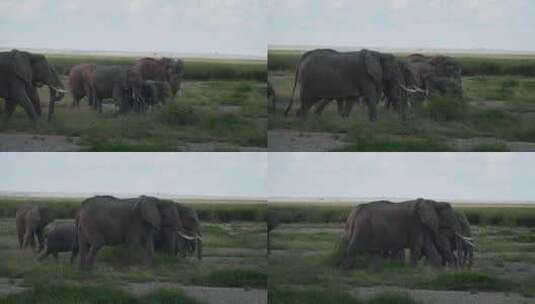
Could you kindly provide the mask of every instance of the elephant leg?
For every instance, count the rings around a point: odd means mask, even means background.
[[[6,99],[5,105],[6,113],[6,119],[10,119],[13,114],[15,111],[17,104],[15,101]]]
[[[423,237],[416,240],[412,245],[411,243],[410,252],[410,263],[411,267],[416,267],[416,266],[422,255],[422,249]]]
[[[37,115],[40,116],[41,116],[42,112],[40,100],[37,87],[33,86],[29,89],[29,97]]]
[[[347,99],[347,98],[343,100],[344,106],[344,111],[343,116],[347,118],[350,114],[354,105],[358,102],[358,98],[360,97],[356,97],[356,98],[354,101],[350,99]]]
[[[49,254],[50,256],[50,253],[48,249],[47,249],[39,256],[38,260],[42,260],[46,258]]]
[[[35,249],[35,245],[34,234],[33,236],[34,231],[31,228],[27,227],[24,236],[23,247],[24,249],[28,248],[29,244],[33,249]]]
[[[80,258],[79,264],[81,269],[85,269],[87,265],[87,255],[90,248],[90,245],[84,235],[80,233],[78,239],[78,243]]]
[[[337,108],[337,112],[340,116],[344,117],[345,111],[344,112],[345,106],[345,100],[343,99],[338,99],[336,100]]]
[[[18,102],[23,107],[33,125],[37,119],[37,115],[31,100],[27,94],[25,85],[19,83],[15,80],[16,82],[12,83],[11,90],[12,94],[11,98],[14,102]]]
[[[312,105],[319,101],[319,99],[309,98],[304,99],[303,97],[300,109],[297,111],[297,115],[303,119],[306,119]]]
[[[20,249],[24,248],[23,247],[24,238],[25,234],[24,229],[17,229],[18,240],[19,248]]]
[[[87,254],[86,259],[86,266],[88,269],[92,269],[94,267],[95,259],[96,261],[96,256],[99,250],[104,246],[104,242],[102,241],[97,241],[99,242],[92,243]]]
[[[36,233],[38,241],[38,252],[41,252],[43,249],[45,245],[45,241],[43,235],[42,229],[40,229],[36,231]]]
[[[149,266],[152,262],[154,250],[154,248],[153,233],[149,233],[145,239],[143,245],[145,249],[145,254],[143,259],[143,263],[145,266]]]
[[[369,86],[365,87],[364,91],[364,95],[366,99],[366,103],[368,107],[368,112],[370,122],[371,121],[376,121],[377,119],[377,110],[378,96],[377,91],[378,91],[376,87],[372,85],[373,86]]]
[[[53,253],[52,253],[54,258],[57,263],[58,260],[58,254],[59,253],[55,252]]]
[[[315,115],[320,116],[323,112],[325,108],[331,101],[332,100],[326,99],[322,99],[319,104],[314,111]]]

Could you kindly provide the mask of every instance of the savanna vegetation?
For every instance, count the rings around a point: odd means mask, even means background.
[[[475,246],[474,265],[471,270],[457,271],[453,269],[437,270],[421,263],[415,268],[399,261],[383,261],[378,269],[373,269],[368,256],[359,257],[357,270],[344,271],[336,267],[335,262],[340,254],[339,247],[345,219],[349,213],[350,206],[339,204],[328,205],[303,206],[296,204],[277,203],[269,205],[270,212],[277,214],[281,223],[271,234],[271,243],[272,253],[268,260],[270,266],[268,270],[270,293],[273,297],[273,303],[306,303],[311,299],[318,299],[312,303],[329,303],[329,299],[339,299],[338,303],[417,303],[414,299],[402,293],[396,295],[397,300],[374,302],[374,297],[358,298],[359,293],[368,293],[372,290],[383,289],[403,290],[410,289],[468,291],[475,295],[479,292],[491,291],[506,296],[513,294],[527,303],[535,297],[535,222],[535,208],[520,206],[477,207],[473,205],[463,208],[459,205],[454,206],[466,214],[471,223]],[[285,298],[295,299],[295,302],[285,302]],[[517,303],[512,298],[510,303]]]
[[[44,118],[38,122],[36,129],[32,129],[23,110],[19,108],[10,121],[0,120],[0,133],[24,133],[38,135],[60,135],[65,137],[66,147],[54,146],[42,148],[48,150],[121,151],[231,151],[264,149],[267,145],[265,99],[265,63],[260,61],[196,59],[184,59],[185,71],[182,95],[178,94],[164,105],[144,114],[116,115],[116,107],[111,99],[105,105],[103,114],[97,114],[89,107],[85,97],[82,101],[80,108],[71,108],[72,98],[70,92],[60,101],[56,103],[55,117],[50,123]],[[112,65],[131,65],[137,58],[123,57],[105,57],[66,55],[48,55],[47,58],[61,76],[63,82],[68,90],[67,77],[70,68],[79,63],[92,63]],[[45,118],[48,105],[48,91],[46,87],[39,90]],[[20,150],[25,148],[14,145],[11,149]],[[0,108],[5,107],[1,100]]]
[[[269,125],[270,130],[278,131],[271,137],[280,136],[279,131],[289,137],[289,145],[294,142],[292,150],[299,150],[300,142],[305,150],[314,148],[306,146],[308,137],[316,138],[313,132],[327,132],[331,139],[318,143],[316,150],[360,151],[531,151],[535,146],[535,125],[532,114],[535,110],[535,58],[528,56],[495,56],[453,55],[462,64],[464,98],[440,97],[430,99],[420,106],[411,108],[408,119],[404,120],[396,113],[387,110],[380,106],[379,121],[371,123],[367,119],[367,108],[363,105],[355,106],[349,119],[342,119],[337,113],[334,101],[319,118],[312,114],[306,121],[295,118],[295,112],[284,118],[283,112],[291,97],[291,91],[294,81],[295,65],[303,52],[270,50],[268,56],[269,77],[277,94],[278,108],[276,113],[270,116]],[[285,141],[279,143],[274,139],[277,145],[285,145]],[[402,58],[408,54],[396,54]],[[294,111],[299,106],[294,103]]]
[[[265,225],[262,218],[266,206],[261,202],[240,202],[235,204],[212,202],[197,203],[190,201],[185,203],[198,210],[201,220],[201,229],[203,241],[203,259],[199,262],[193,255],[185,258],[177,256],[169,256],[156,252],[151,267],[145,267],[135,263],[125,261],[124,256],[135,254],[124,247],[106,247],[99,252],[95,269],[90,272],[80,270],[77,264],[69,265],[70,253],[61,253],[57,262],[51,257],[38,262],[37,255],[30,249],[22,251],[18,247],[15,226],[14,211],[17,205],[24,203],[42,204],[51,207],[59,222],[72,221],[73,216],[82,199],[16,198],[1,198],[0,206],[0,293],[4,282],[25,290],[0,301],[8,303],[31,303],[35,299],[42,299],[39,303],[54,303],[56,299],[71,300],[64,303],[102,303],[100,299],[116,299],[116,303],[197,303],[183,295],[178,289],[182,286],[200,286],[252,288],[266,288],[267,284],[265,249]],[[145,295],[134,297],[130,291],[139,289],[144,286],[151,287],[151,283],[155,285]]]

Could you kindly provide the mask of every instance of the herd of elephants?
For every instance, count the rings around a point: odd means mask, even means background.
[[[181,59],[164,58],[159,59],[151,58],[140,58],[132,66],[106,65],[84,63],[73,66],[70,70],[68,77],[69,88],[73,98],[73,106],[78,106],[81,98],[86,97],[90,105],[98,112],[102,112],[102,99],[113,98],[118,106],[120,114],[131,111],[138,112],[144,112],[151,107],[165,102],[180,90],[184,74],[184,65]],[[62,99],[66,93],[66,89],[54,67],[48,61],[44,55],[16,50],[6,52],[0,52],[0,97],[5,98],[5,111],[8,118],[12,115],[17,105],[21,105],[32,122],[36,121],[37,117],[41,115],[41,107],[37,88],[46,85],[50,90],[50,96],[48,118],[51,119],[54,112],[54,104]]]
[[[154,249],[170,255],[175,255],[179,254],[183,257],[197,252],[197,257],[200,261],[202,257],[202,242],[199,217],[194,209],[172,201],[148,196],[142,196],[135,198],[119,199],[112,196],[94,196],[83,201],[77,210],[74,221],[55,223],[54,211],[44,206],[28,204],[21,205],[16,212],[16,226],[19,248],[25,249],[30,246],[38,252],[42,252],[39,259],[44,258],[51,254],[57,259],[59,252],[71,252],[71,264],[79,256],[80,268],[85,269],[93,268],[97,253],[103,246],[112,246],[121,245],[131,249],[142,248],[144,253],[140,262],[146,265],[151,264]],[[39,239],[36,249],[35,238]]]
[[[303,54],[297,63],[293,88],[291,99],[285,111],[285,116],[289,113],[293,105],[296,88],[299,84],[299,93],[301,105],[297,112],[298,116],[305,117],[311,108],[315,105],[315,113],[320,116],[324,109],[331,101],[336,100],[339,114],[345,118],[349,115],[354,104],[362,101],[366,103],[370,120],[377,120],[377,106],[381,100],[385,101],[386,109],[393,108],[404,117],[408,108],[421,102],[431,96],[450,96],[461,99],[463,95],[461,74],[462,70],[460,62],[451,57],[445,56],[427,56],[419,54],[412,54],[403,59],[398,58],[392,54],[385,53],[364,49],[359,51],[341,52],[330,49],[316,49]],[[268,96],[271,110],[276,111],[276,92],[268,80]]]
[[[197,253],[197,257],[200,261],[202,257],[201,225],[197,212],[191,208],[175,202],[148,196],[142,196],[135,198],[119,199],[112,196],[94,196],[83,201],[77,210],[74,221],[54,222],[54,212],[47,207],[29,204],[21,205],[16,212],[16,227],[20,249],[24,249],[30,246],[37,252],[41,252],[40,259],[52,254],[57,260],[59,252],[71,252],[71,264],[79,256],[80,268],[89,270],[94,267],[97,253],[103,246],[123,246],[132,250],[143,249],[143,257],[134,261],[150,266],[154,250],[170,255],[179,255],[183,257]],[[346,270],[354,268],[358,255],[372,256],[372,264],[376,267],[381,259],[393,259],[405,262],[405,248],[410,250],[410,265],[415,266],[421,258],[425,258],[425,264],[438,268],[446,266],[457,268],[471,268],[473,261],[473,244],[470,226],[465,216],[448,203],[419,198],[415,200],[397,203],[386,201],[377,201],[358,205],[352,209],[346,220],[341,245],[341,254],[336,262],[340,268]],[[270,212],[266,218],[267,230],[267,249],[270,254],[270,231],[276,228],[278,221],[276,213]],[[36,249],[35,238],[39,239]]]
[[[349,115],[354,104],[363,101],[367,104],[370,120],[377,120],[377,105],[383,99],[387,108],[393,108],[404,117],[408,108],[431,96],[446,95],[460,98],[463,94],[461,74],[461,64],[456,60],[447,56],[426,56],[419,54],[412,54],[401,60],[392,54],[363,49],[359,51],[341,52],[330,49],[316,49],[303,54],[297,62],[292,97],[285,112],[287,116],[293,106],[295,91],[298,84],[301,105],[297,112],[298,116],[305,117],[313,105],[318,116],[331,101],[336,100],[339,114],[345,118]],[[182,59],[160,58],[141,58],[130,66],[112,66],[83,63],[72,67],[69,73],[68,80],[74,106],[78,106],[81,98],[87,97],[89,103],[97,112],[102,112],[102,99],[113,98],[120,109],[118,113],[133,112],[144,112],[152,106],[163,103],[179,91],[184,75],[184,65]],[[37,88],[46,84],[50,89],[49,120],[54,112],[54,104],[63,98],[66,90],[54,68],[42,54],[35,54],[23,51],[0,52],[0,96],[6,100],[6,109],[7,118],[11,116],[17,105],[21,105],[32,122],[42,113]],[[267,85],[267,98],[270,104],[269,109],[274,112],[276,108],[276,93],[268,78]]]

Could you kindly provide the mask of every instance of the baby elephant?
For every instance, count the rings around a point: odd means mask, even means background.
[[[48,255],[52,254],[57,261],[58,257],[58,252],[71,252],[74,240],[74,223],[62,223],[60,224],[52,224],[47,227],[48,231],[45,243],[45,249],[39,258],[39,260],[46,258]],[[71,264],[76,256],[74,254],[71,258]]]

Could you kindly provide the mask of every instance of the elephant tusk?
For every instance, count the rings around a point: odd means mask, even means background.
[[[192,240],[196,240],[201,238],[197,236],[198,237],[194,237],[186,235],[181,232],[177,231],[177,233],[179,236],[183,238],[191,241]]]
[[[421,89],[416,87],[410,88],[407,87],[403,85],[400,85],[401,88],[406,91],[410,93],[422,93],[425,92]]]
[[[66,90],[57,88],[53,86],[51,86],[49,87],[60,93],[64,93],[68,92]]]

